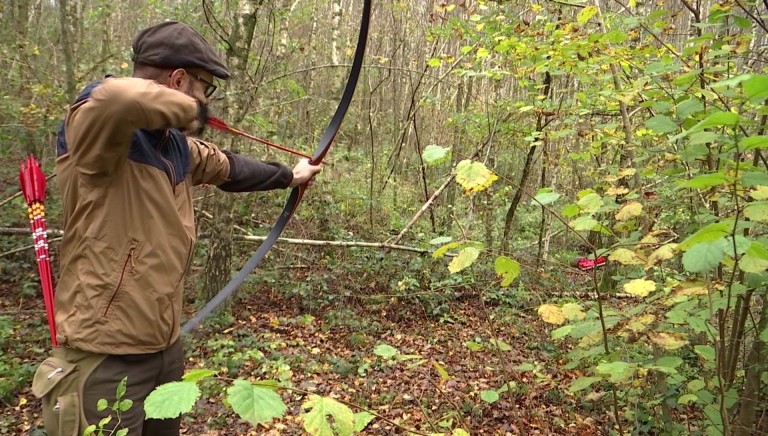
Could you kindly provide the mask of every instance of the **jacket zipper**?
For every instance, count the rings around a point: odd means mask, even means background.
[[[163,139],[160,143],[157,151],[159,156],[165,165],[167,165],[169,171],[168,176],[171,186],[175,195],[176,192],[175,167],[172,162],[164,157],[162,153],[162,150],[168,142],[168,137],[169,133],[167,130]]]
[[[122,269],[118,283],[105,309],[103,316],[106,316],[122,285],[125,275],[127,268],[130,263],[132,270],[135,269],[134,256],[134,247],[131,247],[128,253],[128,256],[125,261]]]

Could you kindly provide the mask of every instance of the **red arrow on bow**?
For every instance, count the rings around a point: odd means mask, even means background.
[[[53,346],[57,346],[54,306],[54,291],[47,237],[44,202],[46,193],[46,178],[34,156],[29,156],[21,165],[21,170],[19,174],[19,180],[23,195],[28,206],[28,214],[33,235],[35,251],[42,288],[45,307]]]
[[[311,156],[289,148],[281,146],[255,136],[234,128],[230,126],[220,119],[215,117],[209,117],[207,123],[212,128],[216,130],[225,131],[248,138],[274,148],[299,156],[309,159],[311,159]]]

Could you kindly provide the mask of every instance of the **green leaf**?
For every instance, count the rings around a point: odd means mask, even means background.
[[[725,255],[722,246],[718,241],[713,242],[701,243],[694,246],[685,252],[682,258],[684,268],[686,271],[696,273],[709,271],[717,267]]]
[[[741,151],[751,151],[749,150],[768,148],[768,136],[752,136],[741,140],[738,145]]]
[[[399,354],[398,349],[387,344],[378,344],[374,349],[374,354],[378,356],[386,358],[390,358],[394,357]]]
[[[741,183],[745,186],[753,186],[768,185],[768,175],[764,172],[747,172],[742,175],[741,179]]]
[[[362,432],[376,417],[376,416],[366,411],[362,411],[354,414],[354,427],[353,432],[356,433]]]
[[[619,361],[613,362],[601,363],[596,366],[595,370],[597,373],[605,375],[609,377],[611,381],[619,382],[628,380],[634,373],[637,367],[625,362]]]
[[[116,389],[116,399],[122,399],[124,396],[127,389],[127,377],[124,377],[119,383]]]
[[[117,404],[117,409],[122,412],[128,411],[133,405],[133,400],[129,399],[122,399],[124,400],[120,400]]]
[[[147,418],[152,419],[166,419],[175,418],[184,413],[190,412],[201,393],[197,385],[191,382],[180,381],[176,382],[167,383],[157,387],[146,399],[144,403],[144,410]]]
[[[456,242],[452,242],[445,245],[439,248],[432,253],[432,257],[437,259],[442,257],[449,251],[455,248],[457,248],[463,245],[461,242],[457,241]]]
[[[196,382],[203,379],[213,376],[216,372],[208,369],[194,369],[190,371],[183,375],[182,380],[186,382]]]
[[[544,188],[539,190],[532,203],[536,204],[545,205],[550,204],[558,200],[562,196],[554,191],[553,193],[551,188]]]
[[[729,220],[723,220],[725,221],[710,224],[702,228],[695,233],[684,240],[677,248],[679,251],[685,251],[698,244],[705,242],[710,242],[715,241],[731,233],[733,226],[733,222]]]
[[[768,98],[768,76],[756,75],[743,82],[742,86],[748,99],[758,103],[762,103],[762,101]]]
[[[670,368],[675,368],[679,366],[683,363],[683,359],[679,357],[675,356],[665,356],[660,358],[656,361],[656,365],[663,367]]]
[[[499,395],[497,391],[493,390],[483,390],[480,394],[480,398],[484,401],[489,404],[492,404],[499,400]]]
[[[704,105],[698,98],[692,97],[683,101],[676,106],[676,114],[680,119],[684,119],[694,114],[704,110]]]
[[[473,247],[465,247],[461,251],[457,257],[453,258],[449,264],[448,269],[452,274],[459,272],[467,268],[473,264],[477,259],[480,253],[480,249]]]
[[[435,165],[447,161],[450,157],[450,148],[440,146],[436,145],[429,145],[423,150],[422,157],[425,163],[429,165]]]
[[[237,379],[233,383],[227,390],[227,401],[231,404],[232,408],[239,416],[253,425],[269,422],[276,418],[282,418],[286,412],[287,408],[279,394],[273,390],[265,387],[257,386],[245,380]]]
[[[521,268],[518,262],[505,256],[499,256],[494,263],[495,273],[502,278],[501,286],[506,287],[510,285],[520,274]]]
[[[569,392],[574,393],[585,389],[589,387],[596,382],[603,380],[603,377],[579,377],[573,381],[569,388]]]
[[[128,435],[129,429],[125,428],[120,428],[115,434],[115,436],[124,436]]]
[[[698,396],[694,394],[685,394],[681,396],[677,399],[677,404],[681,405],[685,405],[693,402],[694,403],[698,401]]]
[[[589,193],[580,199],[577,204],[583,212],[587,213],[591,213],[595,212],[602,206],[603,202],[602,197],[595,193]]]
[[[718,186],[728,182],[728,178],[725,174],[719,173],[714,173],[710,174],[704,174],[696,176],[691,179],[684,182],[679,185],[680,188],[706,189],[714,186]]]
[[[739,267],[742,271],[749,273],[761,273],[767,269],[768,269],[768,250],[762,243],[754,241],[750,245],[744,255],[740,260]]]
[[[698,132],[691,135],[688,142],[689,145],[697,145],[709,143],[719,139],[721,135],[714,132],[705,131],[701,132]],[[698,153],[702,156],[708,153],[708,149],[705,147]]]
[[[503,351],[510,351],[513,349],[510,345],[503,341],[495,339],[490,339],[489,342],[500,350]]]
[[[536,366],[534,364],[530,363],[523,363],[512,368],[512,369],[520,371],[524,371],[528,372],[536,370]]]
[[[701,379],[697,379],[690,381],[686,386],[686,390],[689,392],[694,393],[706,387],[706,383]]]
[[[102,398],[97,401],[97,411],[102,411],[106,410],[109,406],[108,402],[107,400]]]
[[[575,204],[569,204],[564,206],[561,212],[561,213],[564,217],[569,218],[577,216],[581,210],[579,206]]]
[[[591,230],[600,224],[595,219],[589,216],[582,216],[570,222],[569,224],[573,229],[575,231],[582,231]]]
[[[302,409],[310,411],[302,415],[304,422],[304,429],[313,436],[335,436],[334,429],[341,436],[351,436],[355,428],[354,421],[355,415],[349,407],[331,398],[314,395],[310,395],[308,400],[302,405]],[[331,422],[328,418],[332,418]]]
[[[669,117],[665,115],[657,115],[645,121],[645,126],[649,129],[653,131],[658,134],[662,134],[672,132],[678,129],[678,125]]]
[[[566,303],[561,307],[561,311],[564,317],[568,320],[582,320],[587,316],[583,311],[583,307],[576,303]]]
[[[440,59],[436,58],[431,58],[428,62],[427,64],[429,67],[436,68],[441,66],[442,62]]]
[[[719,127],[726,126],[731,127],[736,125],[740,121],[740,117],[738,114],[728,111],[718,111],[710,115],[691,129],[691,130],[696,131],[712,127]]]
[[[445,244],[451,242],[453,238],[449,236],[441,236],[443,237],[438,237],[433,239],[428,242],[431,245],[438,245]]]
[[[580,11],[577,16],[577,20],[580,25],[584,25],[585,24],[598,13],[598,8],[595,6],[586,6]]]
[[[562,327],[556,329],[551,332],[551,338],[554,340],[560,339],[566,336],[573,330],[574,326],[569,324]]]
[[[715,362],[715,349],[708,345],[695,345],[694,348],[695,353],[704,359],[709,362]]]
[[[477,351],[483,349],[483,344],[472,341],[467,341],[469,342],[465,342],[465,346],[470,350],[473,351]]]
[[[768,222],[768,202],[754,202],[747,205],[744,210],[744,215],[748,218],[753,221],[762,222]]]

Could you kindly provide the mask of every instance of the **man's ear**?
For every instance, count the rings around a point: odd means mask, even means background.
[[[169,82],[168,86],[172,89],[181,90],[185,89],[185,80],[187,80],[187,72],[183,69],[177,69],[172,71],[169,78]]]

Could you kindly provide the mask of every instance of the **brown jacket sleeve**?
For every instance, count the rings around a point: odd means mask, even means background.
[[[224,182],[228,179],[230,171],[230,164],[226,155],[213,144],[204,141],[197,138],[187,137],[190,151],[190,169],[191,185],[196,185],[205,184],[218,185]]]
[[[195,99],[183,93],[158,84],[154,81],[136,78],[107,78],[93,91],[90,98],[71,108],[66,119],[65,126],[69,151],[77,167],[83,174],[94,176],[113,173],[126,161],[134,129],[145,129],[181,128],[190,125],[198,116],[198,107]]]

